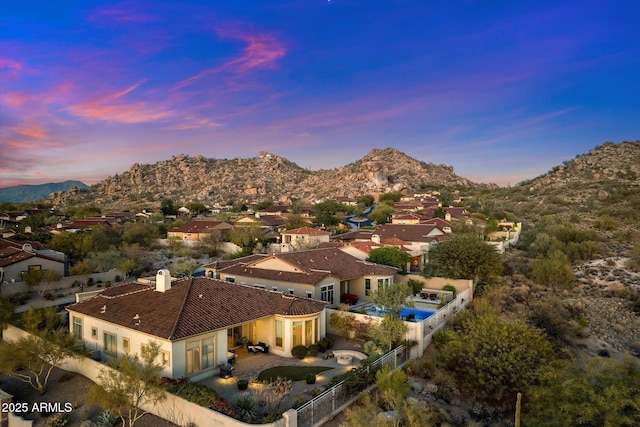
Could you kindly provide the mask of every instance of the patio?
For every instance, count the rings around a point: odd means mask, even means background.
[[[308,356],[302,360],[277,356],[269,353],[249,353],[246,348],[236,349],[237,355],[231,377],[227,378],[222,378],[217,375],[204,379],[199,382],[213,388],[220,396],[233,403],[237,395],[247,391],[258,390],[265,387],[265,385],[253,382],[260,372],[266,369],[279,366],[322,366],[332,368],[317,375],[315,384],[308,384],[304,381],[293,381],[290,393],[280,406],[281,410],[289,409],[298,396],[302,396],[306,392],[318,388],[324,391],[324,386],[335,376],[346,372],[359,365],[359,361],[355,357],[351,363],[345,365],[339,363],[337,358],[323,359],[330,351],[347,350],[362,352],[362,343],[336,336],[336,341],[333,349],[313,357]],[[239,390],[236,383],[241,379],[249,380],[249,386],[247,390]]]

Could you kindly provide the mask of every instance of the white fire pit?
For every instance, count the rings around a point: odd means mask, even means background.
[[[352,356],[348,355],[341,355],[336,357],[337,363],[343,365],[349,365],[351,364],[353,359]]]

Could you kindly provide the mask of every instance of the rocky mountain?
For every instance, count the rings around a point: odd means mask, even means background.
[[[547,173],[531,180],[519,183],[516,187],[496,190],[495,197],[501,198],[506,204],[507,208],[527,220],[534,221],[544,215],[557,215],[580,225],[593,225],[593,221],[605,218],[621,225],[626,223],[637,230],[640,222],[640,141],[616,144],[608,142],[553,168]]]
[[[455,175],[452,166],[430,164],[416,160],[395,149],[389,148],[383,150],[375,149],[359,160],[340,168],[328,170],[309,171],[280,156],[264,152],[255,158],[215,159],[182,155],[152,164],[134,164],[128,171],[109,178],[83,191],[62,192],[51,195],[50,200],[57,205],[68,203],[92,203],[104,209],[119,209],[139,205],[158,205],[163,198],[169,198],[178,203],[197,201],[205,203],[252,200],[258,201],[270,198],[278,202],[286,202],[296,199],[312,202],[325,197],[346,196],[355,197],[365,194],[378,194],[394,190],[418,191],[422,189],[443,186],[473,186],[473,182]]]
[[[22,203],[23,202],[35,201],[47,198],[51,193],[71,190],[72,188],[83,189],[89,188],[87,185],[79,181],[73,181],[69,180],[63,182],[34,185],[23,185],[0,188],[0,202]]]

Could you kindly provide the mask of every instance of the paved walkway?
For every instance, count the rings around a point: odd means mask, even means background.
[[[232,377],[227,379],[221,378],[216,375],[200,381],[217,391],[219,395],[233,403],[238,395],[244,392],[237,389],[237,380],[246,378],[250,382],[248,391],[257,393],[267,385],[253,382],[260,372],[266,369],[279,366],[320,366],[332,368],[317,375],[316,383],[312,385],[307,384],[305,380],[293,382],[291,391],[288,397],[282,401],[280,407],[282,411],[289,409],[296,399],[315,389],[316,390],[324,391],[325,385],[335,376],[346,372],[360,365],[357,360],[349,365],[339,365],[335,357],[326,360],[322,357],[328,353],[319,353],[317,357],[307,357],[302,360],[277,356],[273,354],[253,354],[244,349],[239,349]],[[333,350],[353,350],[362,352],[362,342],[336,337],[336,341]]]

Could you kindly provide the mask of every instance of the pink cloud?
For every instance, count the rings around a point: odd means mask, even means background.
[[[285,46],[271,34],[265,33],[261,33],[257,34],[244,32],[233,29],[226,29],[219,28],[214,29],[220,38],[225,39],[241,40],[247,44],[242,50],[242,55],[219,66],[208,68],[178,83],[175,87],[176,90],[188,86],[201,79],[207,76],[223,72],[229,72],[237,74],[243,74],[258,69],[275,67],[277,60],[285,56],[286,52]]]
[[[99,8],[87,18],[91,22],[98,22],[102,21],[118,23],[146,23],[157,22],[161,20],[160,17],[153,15],[142,10],[142,6],[133,2],[123,2],[119,4],[111,6]]]
[[[47,132],[41,127],[36,125],[29,126],[15,126],[11,127],[12,131],[21,135],[32,138],[39,139],[47,138],[48,136]]]
[[[171,111],[166,111],[159,107],[143,101],[125,103],[121,99],[138,88],[145,81],[143,80],[122,90],[102,96],[98,98],[85,102],[70,106],[66,110],[72,114],[90,121],[98,120],[111,122],[130,123],[141,123],[160,120],[171,115]]]
[[[23,63],[13,59],[0,57],[0,74],[5,77],[17,77],[24,69]]]

